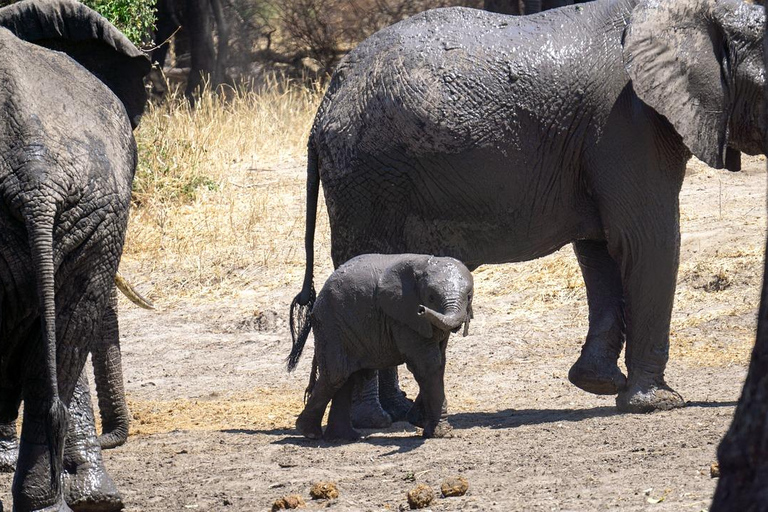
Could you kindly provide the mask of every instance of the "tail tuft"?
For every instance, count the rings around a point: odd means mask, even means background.
[[[293,300],[290,307],[290,317],[289,321],[292,339],[292,348],[287,361],[287,368],[290,373],[297,365],[303,350],[305,344],[311,330],[311,312],[316,299],[315,287],[311,287],[309,299],[305,304],[301,304],[301,294],[297,295]]]
[[[61,479],[63,468],[63,456],[64,444],[68,426],[67,408],[57,396],[49,409],[46,424],[46,436],[50,452],[51,466],[51,482],[52,488],[58,495],[61,484]]]

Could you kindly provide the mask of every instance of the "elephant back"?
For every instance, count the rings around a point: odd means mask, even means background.
[[[0,26],[8,29],[22,40],[65,53],[75,60],[107,85],[124,105],[133,127],[137,126],[147,100],[147,95],[143,80],[150,68],[149,59],[128,40],[122,33],[96,12],[75,0],[24,0],[0,9]]]

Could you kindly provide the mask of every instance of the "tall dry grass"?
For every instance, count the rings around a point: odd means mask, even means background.
[[[264,293],[287,282],[299,283],[304,260],[303,254],[305,159],[306,141],[322,91],[318,88],[309,88],[284,80],[273,79],[257,90],[233,90],[226,101],[210,91],[204,92],[193,111],[182,97],[175,95],[160,105],[150,105],[136,133],[140,160],[134,184],[134,201],[123,260],[139,281],[151,281],[150,297],[163,303],[183,298],[209,299],[237,293]],[[322,223],[317,231],[320,251],[328,236]]]

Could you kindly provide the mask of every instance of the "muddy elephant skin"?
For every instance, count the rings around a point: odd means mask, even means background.
[[[149,60],[102,17],[74,0],[23,1],[0,9],[0,229],[0,422],[14,422],[21,399],[25,403],[17,465],[12,490],[14,510],[71,510],[64,499],[78,509],[115,510],[123,507],[118,492],[102,464],[86,382],[80,378],[87,355],[99,334],[108,306],[123,245],[137,154],[132,129],[138,122],[147,98],[142,79],[149,69]]]
[[[353,381],[366,372],[405,363],[416,379],[420,390],[415,407],[421,409],[414,416],[423,419],[424,437],[444,437],[452,429],[445,418],[444,391],[445,350],[450,333],[465,325],[465,335],[472,316],[472,301],[473,279],[467,268],[455,259],[410,254],[396,255],[368,254],[351,259],[333,273],[317,296],[310,319],[315,338],[315,352],[305,408],[297,420],[297,429],[308,438],[343,439],[357,439],[359,435],[352,425],[350,412]],[[295,337],[289,361],[289,372],[296,365],[309,332],[300,328],[302,334]],[[332,399],[327,428],[323,434],[321,422],[327,403]]]
[[[688,159],[693,154],[714,168],[724,168],[730,152],[761,153],[764,68],[761,47],[765,16],[761,8],[738,0],[603,0],[518,18],[461,7],[428,11],[376,33],[350,53],[336,70],[316,117],[308,145],[307,270],[298,304],[309,303],[312,275],[313,241],[318,184],[322,181],[331,226],[332,258],[336,266],[359,254],[416,252],[454,257],[473,269],[482,264],[524,261],[550,254],[565,244],[573,243],[587,287],[590,326],[586,342],[568,377],[580,388],[599,394],[616,394],[620,410],[638,412],[682,406],[684,400],[665,383],[664,374],[668,359],[670,319],[677,274],[680,241],[678,197]],[[626,339],[627,378],[616,363]]]

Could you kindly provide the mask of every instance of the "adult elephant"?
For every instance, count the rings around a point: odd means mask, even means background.
[[[122,508],[121,498],[103,465],[94,426],[87,381],[81,376],[85,359],[105,324],[126,228],[131,189],[137,154],[132,129],[138,122],[147,98],[142,79],[149,70],[149,60],[102,17],[74,0],[23,1],[0,9],[0,104],[0,249],[0,422],[15,421],[21,399],[25,403],[18,463],[13,485],[14,510],[69,510],[63,496],[73,507],[106,510]],[[67,407],[76,412],[68,416]]]
[[[469,267],[539,258],[573,242],[586,284],[590,323],[585,345],[568,378],[577,386],[595,394],[616,394],[619,410],[637,412],[683,406],[683,398],[664,381],[680,242],[678,197],[688,160],[693,154],[715,168],[723,168],[729,148],[752,154],[761,153],[764,68],[761,53],[764,19],[762,9],[738,0],[606,0],[525,17],[511,17],[461,7],[428,11],[377,33],[357,47],[337,68],[316,117],[308,145],[307,266],[303,288],[295,303],[311,306],[314,225],[319,180],[323,183],[332,232],[332,256],[335,266],[362,253],[424,253],[457,257]],[[616,364],[626,338],[627,379]],[[364,413],[377,414],[373,405]]]
[[[181,38],[187,43],[190,56],[190,70],[184,95],[194,104],[194,94],[198,91],[199,87],[207,82],[214,88],[225,82],[225,71],[228,54],[229,32],[222,5],[220,0],[158,0],[156,4],[157,18],[155,39],[159,45],[152,51],[152,60],[163,68],[169,49],[169,40],[176,35],[177,43]],[[214,24],[217,31],[217,43],[214,47]]]

